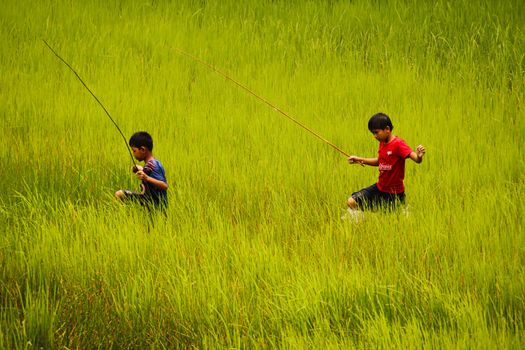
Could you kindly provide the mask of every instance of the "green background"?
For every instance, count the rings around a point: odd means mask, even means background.
[[[525,6],[519,1],[72,1],[5,1],[0,8],[0,140],[0,226],[0,347],[7,348],[445,348],[523,348],[525,293],[523,217],[524,159]],[[407,161],[406,182],[409,213],[367,213],[360,223],[341,220],[348,195],[377,181],[377,168],[348,165],[345,157],[213,71],[177,53],[177,48],[204,59],[351,154],[373,158],[379,146],[366,128],[369,116],[380,111],[392,116],[394,132],[414,148],[423,143],[428,150],[422,165]],[[128,136],[138,130],[148,130],[155,140],[154,154],[165,166],[170,187],[167,218],[154,216],[152,222],[140,208],[120,205],[112,197],[117,189],[138,187],[124,142],[101,108],[73,75],[44,45],[43,38],[73,66]]]

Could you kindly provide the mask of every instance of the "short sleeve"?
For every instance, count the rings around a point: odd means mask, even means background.
[[[400,141],[398,144],[397,150],[398,154],[401,158],[407,158],[412,152],[413,151],[404,140],[400,140]]]
[[[155,165],[153,161],[151,160],[145,164],[144,168],[144,172],[148,175],[152,174],[155,169]]]

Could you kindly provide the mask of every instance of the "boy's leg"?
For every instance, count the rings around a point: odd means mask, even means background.
[[[123,190],[119,190],[115,192],[115,198],[119,200],[123,200],[125,196],[125,192]]]
[[[381,195],[381,199],[379,203],[382,207],[384,209],[388,211],[396,210],[397,209],[403,206],[405,202],[405,194],[403,193],[396,194],[384,193],[382,191]]]
[[[349,197],[351,198],[348,198],[347,203],[348,207],[353,210],[357,210],[358,204],[354,198],[353,197]]]
[[[364,219],[364,212],[358,209],[361,205],[363,208],[361,196],[357,194],[361,193],[367,189],[363,189],[363,190],[353,193],[349,199],[348,197],[347,203],[348,207],[347,212],[340,219],[346,220],[350,220],[353,222],[358,223]]]
[[[347,202],[348,207],[353,210],[362,209],[372,209],[377,203],[379,199],[379,191],[377,188],[376,184],[374,184],[361,190],[353,193]]]
[[[144,204],[145,200],[145,198],[144,194],[138,192],[134,192],[129,190],[120,190],[115,193],[115,197],[120,200],[125,201],[129,200],[139,202],[137,203]]]

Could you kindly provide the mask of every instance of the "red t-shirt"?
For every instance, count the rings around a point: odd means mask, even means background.
[[[405,164],[405,160],[410,154],[412,150],[406,143],[405,141],[397,137],[395,137],[387,144],[380,142],[378,154],[379,179],[377,183],[377,186],[380,191],[394,194],[403,193],[405,189],[404,186]]]

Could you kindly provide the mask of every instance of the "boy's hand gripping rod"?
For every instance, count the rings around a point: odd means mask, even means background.
[[[84,82],[75,70],[60,56],[57,53],[45,40],[43,40],[44,44],[52,51],[54,55],[62,61],[75,75],[82,84],[93,97],[102,108],[113,124],[115,126],[125,142],[126,148],[128,151],[133,164],[133,171],[135,172],[138,170],[137,165],[129,147],[126,138],[121,130],[115,121],[111,116],[107,110],[100,101]]]
[[[314,131],[286,113],[276,106],[271,103],[267,100],[256,94],[245,86],[243,85],[226,74],[220,71],[210,64],[197,57],[194,56],[178,48],[174,48],[178,53],[191,59],[205,66],[219,74],[232,82],[247,92],[266,104],[299,126],[315,136],[322,141],[330,146],[343,155],[347,158],[351,156],[350,155]]]

